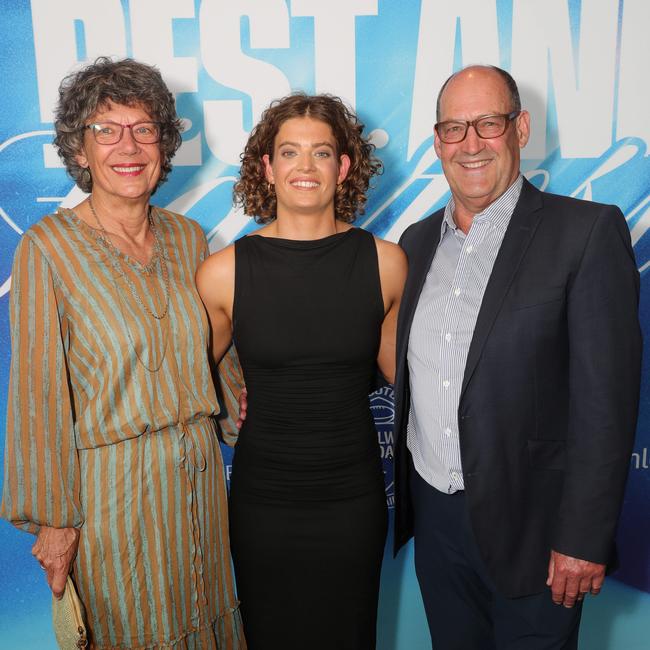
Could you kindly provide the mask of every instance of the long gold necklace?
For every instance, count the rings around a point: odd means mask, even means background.
[[[128,286],[137,303],[158,322],[166,320],[166,325],[163,332],[163,350],[161,358],[158,363],[152,368],[143,360],[138,351],[130,331],[122,302],[121,291],[117,285],[114,277],[112,277],[125,327],[130,344],[140,364],[151,373],[157,372],[161,367],[166,355],[169,336],[169,319],[165,318],[168,314],[170,298],[170,273],[165,249],[160,239],[152,217],[151,208],[149,208],[148,221],[154,237],[154,250],[153,257],[160,266],[164,289],[165,303],[164,308],[161,314],[155,312],[147,306],[140,296],[135,285],[122,268],[122,253],[115,247],[94,208],[90,195],[88,201],[89,207],[98,226],[100,236],[110,253],[110,257],[113,268]]]
[[[165,305],[162,314],[157,314],[148,307],[141,298],[137,291],[137,289],[131,280],[124,272],[121,266],[121,252],[113,244],[106,230],[98,217],[93,205],[91,197],[89,197],[88,202],[91,212],[99,227],[101,237],[106,244],[113,253],[112,260],[114,266],[126,283],[137,302],[156,320],[163,320],[167,314],[169,303],[170,292],[169,290],[170,286],[169,271],[163,245],[160,241],[156,228],[151,215],[151,207],[149,210],[148,219],[151,230],[154,237],[154,250],[153,257],[160,263],[164,284]]]

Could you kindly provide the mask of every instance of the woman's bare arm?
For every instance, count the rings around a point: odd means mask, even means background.
[[[400,247],[395,244],[376,238],[380,277],[382,294],[384,302],[385,316],[382,326],[380,347],[377,360],[380,371],[390,383],[395,381],[397,317],[407,273],[407,257]]]
[[[211,329],[211,353],[216,364],[219,362],[229,347],[232,339],[232,313],[234,294],[235,260],[233,244],[207,258],[199,267],[196,273],[196,283],[197,289],[206,309]]]

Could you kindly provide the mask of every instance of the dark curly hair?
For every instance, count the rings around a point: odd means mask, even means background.
[[[147,112],[153,121],[161,123],[161,137],[159,145],[162,157],[160,177],[155,189],[165,181],[171,169],[171,160],[181,143],[181,122],[176,113],[174,99],[157,68],[128,58],[114,61],[107,57],[100,57],[86,67],[65,77],[59,88],[59,101],[55,111],[55,145],[68,173],[83,191],[89,193],[92,189],[92,179],[76,161],[76,157],[82,150],[85,125],[92,115],[112,102],[116,104],[140,107]]]
[[[299,117],[308,117],[327,123],[333,131],[338,156],[345,154],[349,156],[351,165],[347,176],[335,194],[335,217],[341,221],[353,222],[357,214],[363,214],[367,199],[366,194],[372,176],[382,172],[382,163],[374,155],[375,148],[363,134],[364,126],[339,97],[327,94],[313,95],[297,92],[278,100],[273,101],[251,133],[241,157],[240,176],[233,189],[234,202],[259,223],[269,223],[277,217],[277,205],[275,192],[267,184],[262,157],[267,153],[272,161],[275,138],[282,124],[289,119]]]

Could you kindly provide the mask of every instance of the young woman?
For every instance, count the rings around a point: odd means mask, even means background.
[[[247,415],[235,451],[231,488],[231,543],[248,647],[255,649],[374,649],[379,579],[387,522],[383,477],[378,445],[368,400],[377,364],[387,379],[393,380],[396,319],[406,271],[406,258],[399,248],[349,224],[364,206],[369,180],[381,167],[363,133],[363,126],[337,97],[296,94],[272,104],[251,134],[242,158],[241,177],[235,188],[236,200],[265,227],[208,258],[197,272],[197,285],[208,312],[213,334],[213,353],[218,361],[234,337],[248,393]]]

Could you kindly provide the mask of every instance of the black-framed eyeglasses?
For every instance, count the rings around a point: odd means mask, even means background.
[[[437,134],[441,141],[448,144],[462,142],[466,137],[470,126],[473,126],[478,136],[483,139],[493,139],[499,137],[504,134],[510,122],[519,115],[521,111],[517,110],[507,114],[498,114],[483,116],[472,121],[450,120],[437,123],[434,127]]]
[[[110,145],[118,143],[121,139],[125,128],[130,128],[133,139],[140,144],[152,144],[160,141],[161,133],[160,123],[150,121],[142,121],[131,124],[121,124],[109,121],[88,124],[82,128],[91,130],[97,144]]]

